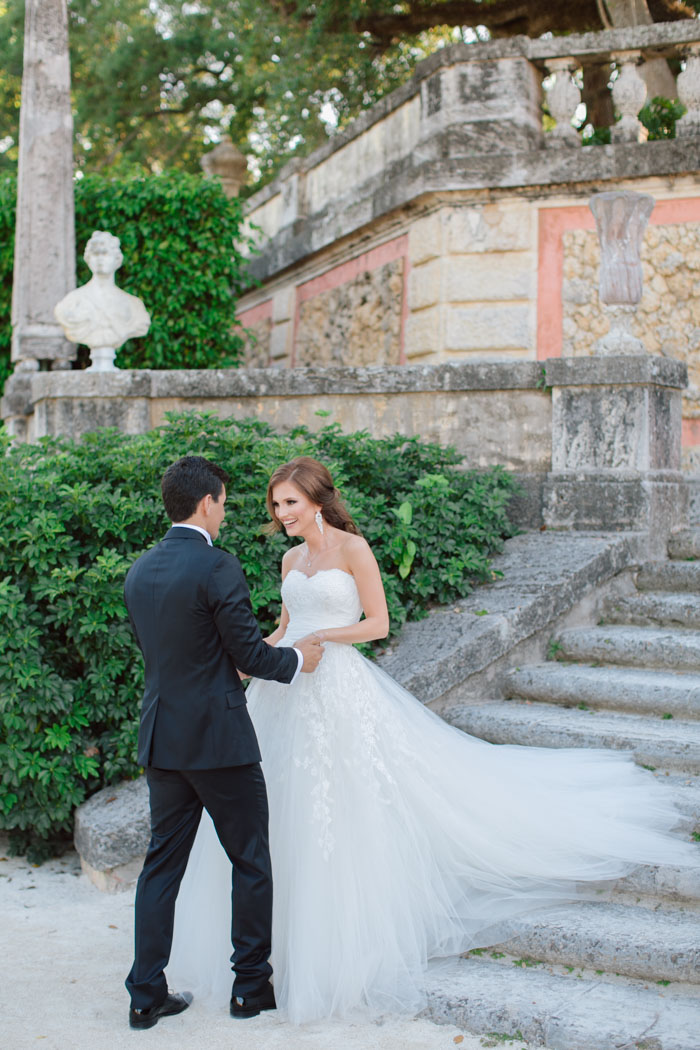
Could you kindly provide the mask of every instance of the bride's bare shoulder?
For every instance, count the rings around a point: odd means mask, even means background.
[[[362,536],[355,534],[347,533],[342,545],[342,552],[349,564],[365,562],[368,558],[374,560],[370,545]]]
[[[284,552],[281,563],[281,574],[283,579],[290,570],[295,567],[296,562],[299,560],[299,553],[298,544]]]
[[[368,543],[361,535],[345,532],[342,539],[342,549],[347,552],[362,551],[370,549]]]

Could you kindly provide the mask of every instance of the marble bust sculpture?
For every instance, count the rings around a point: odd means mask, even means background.
[[[84,256],[93,276],[86,284],[68,293],[55,307],[54,316],[63,328],[68,340],[89,346],[91,353],[90,371],[108,371],[114,369],[114,357],[117,349],[130,338],[145,335],[150,327],[150,317],[141,299],[117,287],[114,274],[123,262],[119,239],[106,231],[94,231],[86,246]]]

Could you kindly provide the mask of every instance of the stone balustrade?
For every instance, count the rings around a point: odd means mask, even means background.
[[[584,61],[589,68],[596,65],[606,66],[613,76],[611,91],[614,107],[619,119],[610,131],[613,143],[644,142],[648,133],[637,116],[646,101],[650,101],[644,75],[644,64],[668,58],[681,58],[686,64],[677,81],[678,96],[686,109],[685,115],[677,122],[676,133],[681,139],[700,134],[700,29],[692,23],[676,23],[677,31],[672,30],[673,24],[656,24],[628,30],[615,30],[564,38],[567,55],[561,56],[561,42],[557,41],[556,54],[551,56],[544,53],[549,47],[532,48],[532,59],[548,73],[547,97],[550,113],[557,124],[544,138],[548,146],[581,146],[583,141],[572,125],[581,102],[581,92],[576,79]]]
[[[688,112],[676,125],[680,140],[700,137],[700,23],[690,20],[536,40],[518,37],[471,45],[457,44],[435,53],[418,65],[411,80],[373,106],[308,157],[290,162],[275,180],[248,199],[248,215],[258,231],[262,252],[251,262],[257,277],[263,279],[414,198],[419,193],[449,183],[450,190],[566,183],[594,176],[600,157],[563,156],[554,163],[548,147],[581,146],[581,137],[570,124],[582,100],[575,76],[582,65],[607,65],[617,72],[612,85],[613,102],[620,118],[611,131],[614,145],[638,144],[647,135],[637,116],[648,95],[640,70],[644,63],[672,57],[686,61],[685,70],[678,79],[678,93]],[[676,172],[689,170],[680,141],[665,151],[663,166]],[[545,132],[543,124],[543,78],[555,127]]]

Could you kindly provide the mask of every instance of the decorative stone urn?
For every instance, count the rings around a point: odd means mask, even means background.
[[[610,331],[598,340],[594,352],[599,355],[645,354],[644,344],[631,331],[632,322],[642,295],[643,275],[640,254],[644,232],[655,204],[654,197],[629,191],[613,191],[593,195],[588,202],[595,219],[601,250],[599,294],[603,309],[610,322]]]
[[[237,196],[247,177],[247,160],[238,148],[229,140],[224,140],[201,158],[200,164],[205,174],[208,178],[218,177],[221,181],[224,192],[228,198]]]

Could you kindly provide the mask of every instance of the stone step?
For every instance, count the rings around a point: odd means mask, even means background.
[[[636,585],[639,590],[648,591],[679,591],[700,593],[700,562],[653,562],[645,563],[640,569],[636,577]]]
[[[632,751],[638,764],[691,773],[700,773],[700,724],[695,722],[646,718],[638,715],[562,708],[551,705],[527,701],[510,700],[475,705],[457,704],[445,710],[442,716],[450,723],[471,734],[494,743],[560,748],[565,747],[607,748]]]
[[[606,667],[551,662],[516,668],[506,676],[506,696],[577,707],[581,705],[661,716],[668,713],[686,719],[700,719],[700,674],[674,672],[626,667]]]
[[[607,599],[603,606],[602,617],[607,623],[642,625],[662,625],[674,627],[700,629],[700,595],[688,592],[639,592],[632,595]]]
[[[700,559],[700,529],[696,528],[691,528],[686,530],[682,530],[671,535],[669,539],[668,548],[669,557],[673,559]]]
[[[612,664],[664,668],[674,671],[700,671],[700,631],[653,627],[611,625],[583,628],[571,628],[558,633],[551,644],[557,659],[588,663]]]
[[[700,984],[700,914],[681,908],[655,910],[611,902],[578,901],[519,917],[514,922],[517,933],[504,944],[506,951],[531,958],[564,965],[584,967],[646,980],[662,980]]]
[[[430,965],[427,977],[428,1006],[425,1014],[437,1023],[453,1024],[467,1031],[490,1036],[483,1045],[517,1047],[519,1039],[558,1050],[698,1050],[700,1026],[700,1001],[688,990],[616,979],[604,980],[599,975],[557,974],[540,967],[524,967],[507,958],[500,962],[481,957],[469,956]]]
[[[680,815],[678,831],[686,835],[700,835],[700,778],[672,772],[657,768],[653,775],[668,787],[671,791],[674,803]]]
[[[597,896],[613,899],[621,894],[648,898],[662,899],[666,902],[674,901],[685,902],[693,906],[700,904],[700,846],[698,852],[698,866],[694,868],[680,868],[663,865],[641,865],[630,874],[614,882],[601,885],[597,892]]]

